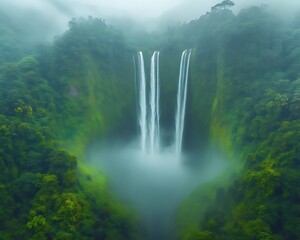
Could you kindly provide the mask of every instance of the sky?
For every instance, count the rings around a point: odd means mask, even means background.
[[[222,0],[0,0],[0,10],[5,12],[17,22],[23,22],[25,27],[31,28],[33,32],[41,32],[42,35],[49,39],[56,35],[60,34],[67,29],[69,20],[75,17],[86,17],[90,16],[107,19],[114,17],[129,17],[150,25],[150,22],[156,19],[155,24],[160,24],[159,18],[165,22],[175,23],[179,22],[188,21],[199,17],[209,11],[212,6]],[[240,9],[252,5],[257,5],[266,4],[271,6],[276,11],[288,15],[294,9],[300,8],[300,0],[233,0],[236,5],[233,9],[236,13]]]
[[[134,17],[139,18],[159,17],[162,13],[171,9],[175,8],[188,2],[193,2],[193,0],[8,0],[0,0],[0,4],[8,6],[13,6],[21,10],[37,10],[41,12],[50,13],[56,12],[64,13],[68,15],[89,14],[93,14],[97,13],[105,15],[124,14],[128,14]],[[196,0],[203,5],[203,11],[209,10],[210,6],[218,2],[218,0]],[[197,8],[200,6],[197,4]],[[198,10],[201,12],[201,9]]]
[[[150,22],[159,17],[166,11],[171,11],[171,15],[173,15],[172,9],[176,10],[181,9],[180,5],[184,5],[185,1],[195,1],[193,0],[0,0],[0,15],[2,10],[13,19],[17,23],[23,23],[25,29],[30,29],[32,33],[32,37],[29,41],[51,40],[54,36],[59,35],[65,31],[68,27],[68,23],[72,18],[85,17],[91,16],[105,19],[109,21],[110,18],[129,17],[139,21],[142,25],[151,25]],[[203,4],[207,7],[198,10],[197,15],[207,11],[217,0],[205,0]],[[188,14],[189,10],[185,10],[182,11]],[[186,20],[185,15],[183,20]],[[177,19],[180,21],[183,19]]]
[[[129,15],[134,18],[138,19],[153,18],[159,17],[166,12],[171,12],[175,9],[176,13],[180,13],[178,16],[186,15],[185,19],[188,19],[188,15],[192,19],[210,10],[210,7],[223,0],[0,0],[0,5],[18,11],[20,15],[25,12],[31,11],[33,14],[33,11],[58,18],[59,20],[66,18],[90,15],[97,16],[102,16],[105,18],[109,16],[122,16]],[[288,8],[288,7],[292,8],[296,5],[300,6],[300,0],[233,0],[236,5],[235,9],[237,10],[243,7],[251,5],[259,5],[264,4],[281,6],[277,8],[283,9],[282,7]]]

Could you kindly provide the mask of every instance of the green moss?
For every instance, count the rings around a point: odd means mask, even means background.
[[[189,198],[183,201],[179,210],[178,217],[178,227],[177,225],[178,233],[178,237],[180,236],[184,239],[189,239],[185,236],[189,236],[190,232],[194,232],[198,230],[199,224],[203,219],[205,211],[211,206],[212,202],[215,197],[216,193],[213,189],[217,189],[214,183],[210,183],[199,188],[192,193]]]
[[[92,167],[87,165],[81,161],[78,166],[79,174],[79,180],[85,191],[87,195],[88,195],[95,199],[99,199],[101,203],[104,199],[101,202],[101,198],[106,194],[102,194],[106,191],[107,191],[106,180],[104,173],[99,170],[98,171],[96,170]]]

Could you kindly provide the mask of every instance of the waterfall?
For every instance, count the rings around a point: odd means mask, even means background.
[[[147,85],[146,80],[143,53],[138,51],[138,56],[136,74],[136,87],[138,95],[138,120],[140,131],[140,147],[143,152],[147,151],[151,153],[158,152],[160,144],[160,120],[159,97],[160,92],[159,83],[159,52],[155,51],[152,56],[151,60],[150,75],[150,84]],[[191,50],[185,50],[182,54],[181,58],[177,97],[177,108],[175,120],[175,149],[178,154],[181,152],[184,126],[186,103],[188,75],[191,52]],[[147,91],[147,86],[149,85],[149,97]]]
[[[148,151],[151,153],[157,152],[159,148],[159,137],[160,133],[159,120],[159,60],[159,52],[155,51],[152,56],[151,60],[150,75],[150,90],[148,99],[147,97],[147,86],[146,82],[144,61],[142,52],[138,52],[138,57],[136,75],[136,87],[138,94],[138,119],[140,131],[140,147],[142,152]]]
[[[159,137],[160,133],[159,124],[159,52],[155,51],[152,56],[151,61],[150,87],[150,117],[149,122],[149,151],[152,153],[158,151],[159,147]]]
[[[177,110],[175,120],[175,149],[178,154],[181,152],[182,145],[182,141],[184,125],[185,114],[186,102],[187,88],[188,76],[189,64],[190,60],[191,50],[185,50],[182,54],[181,58],[180,67],[180,68],[177,97]]]
[[[144,63],[143,53],[142,52],[138,52],[138,73],[137,71],[138,76],[137,81],[138,91],[138,95],[139,107],[138,105],[139,112],[138,117],[139,121],[140,133],[140,147],[142,151],[146,151],[147,128],[147,112],[146,91],[146,81]]]

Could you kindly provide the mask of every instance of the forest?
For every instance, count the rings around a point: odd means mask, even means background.
[[[236,13],[230,9],[235,3],[226,0],[210,8],[208,12],[189,22],[150,32],[139,29],[131,22],[113,25],[98,17],[74,18],[69,21],[68,30],[51,41],[30,45],[27,40],[28,35],[12,17],[0,9],[0,231],[0,240],[69,240],[73,239],[122,240],[154,239],[171,240],[300,240],[300,140],[300,11],[288,20],[275,14],[265,5],[247,7]],[[133,205],[123,201],[111,187],[110,177],[89,161],[87,151],[94,142],[110,144],[111,139],[120,139],[125,142],[133,141],[137,134],[135,74],[132,56],[142,50],[148,67],[153,50],[161,53],[160,67],[161,89],[161,125],[166,132],[171,131],[176,100],[179,60],[184,49],[191,49],[191,53],[183,149],[186,154],[193,153],[189,165],[201,167],[202,151],[209,148],[217,149],[228,167],[214,178],[198,185],[179,202],[168,237],[150,237],[142,217]]]

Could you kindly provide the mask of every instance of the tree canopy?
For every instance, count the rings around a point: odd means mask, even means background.
[[[236,4],[233,1],[229,0],[223,0],[223,1],[211,7],[211,11],[215,11],[227,9],[234,6]]]

